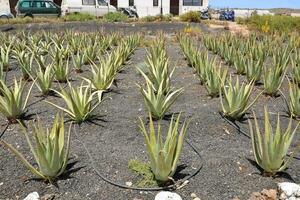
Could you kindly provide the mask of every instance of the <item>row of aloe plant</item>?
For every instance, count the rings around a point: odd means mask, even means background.
[[[285,97],[288,110],[289,115],[299,119],[299,114],[298,108],[300,103],[298,92],[299,87],[294,86],[299,84],[299,77],[300,71],[298,66],[300,66],[299,52],[292,37],[287,44],[283,44],[281,48],[277,48],[273,45],[266,45],[273,42],[267,40],[263,41],[259,40],[257,41],[252,39],[254,44],[252,48],[247,48],[251,55],[255,54],[253,49],[257,49],[257,56],[255,56],[249,60],[243,53],[239,53],[239,56],[232,60],[236,60],[234,66],[243,66],[247,76],[248,81],[254,81],[256,84],[260,79],[259,77],[263,76],[264,93],[271,96],[278,96],[279,94],[283,94],[280,89],[285,77],[287,77],[288,66],[291,62],[292,70],[291,69],[292,74],[287,78],[291,80],[289,86],[289,99],[286,98]],[[272,61],[269,66],[263,67],[263,63],[259,57],[265,58],[268,54],[272,54]],[[218,45],[217,39],[213,38],[211,42],[210,39],[203,39],[209,44],[205,44],[210,48],[217,43]],[[270,51],[260,46],[265,46],[269,48],[271,46],[275,48],[271,51]],[[240,45],[236,45],[234,49],[242,49]],[[274,41],[284,43],[283,39]],[[242,67],[236,67],[238,73]],[[262,52],[264,51],[269,52],[264,55]],[[261,45],[260,41],[265,45]],[[244,61],[248,60],[248,64]],[[233,43],[239,43],[237,42],[230,42]]]
[[[138,85],[142,94],[149,113],[149,131],[140,117],[140,129],[144,136],[150,161],[150,168],[155,178],[159,183],[166,184],[166,182],[174,182],[173,178],[172,178],[176,171],[183,146],[185,137],[189,123],[185,121],[182,125],[181,129],[179,128],[181,115],[180,113],[177,118],[173,115],[166,135],[164,135],[161,126],[161,122],[165,115],[176,100],[183,92],[183,88],[175,89],[171,84],[171,78],[175,69],[175,66],[172,71],[170,68],[170,60],[167,54],[165,43],[166,43],[165,37],[161,34],[156,39],[154,43],[149,47],[147,55],[146,69],[137,68],[138,70],[146,80],[147,89],[144,89],[142,85]],[[157,128],[155,125],[154,120],[159,120],[157,123]],[[165,137],[165,141],[163,142],[163,137]]]
[[[224,36],[219,38],[215,38],[208,36],[203,38],[205,46],[210,50],[219,55],[224,59],[226,63],[233,66],[236,70],[237,74],[246,75],[249,82],[254,80],[257,84],[263,77],[263,83],[265,91],[265,94],[272,96],[278,95],[278,91],[281,85],[289,63],[291,54],[294,50],[292,45],[281,46],[280,48],[276,48],[275,43],[270,41],[267,39],[258,40],[256,35],[246,39],[243,38],[239,39],[232,39],[232,36]],[[265,60],[267,60],[268,56],[272,56],[274,60],[264,67]]]
[[[228,73],[228,69],[223,69],[220,64],[219,67],[216,63],[216,58],[212,59],[209,59],[209,56],[207,51],[202,51],[196,48],[192,39],[184,35],[179,35],[178,37],[180,45],[187,60],[189,64],[190,63],[199,79],[201,84],[204,84],[207,90],[209,96],[213,97],[217,97],[220,95],[220,91],[221,87],[225,84],[227,77]]]
[[[266,106],[264,114],[265,118],[264,122],[265,126],[264,134],[260,129],[258,121],[254,112],[253,113],[255,123],[254,127],[249,119],[249,125],[251,136],[253,150],[255,159],[258,165],[263,169],[264,175],[271,176],[286,169],[292,161],[293,155],[300,150],[300,146],[298,146],[289,157],[288,152],[293,140],[293,138],[296,133],[299,122],[296,127],[292,130],[292,118],[286,130],[282,130],[279,115],[278,116],[277,124],[275,134],[273,132],[267,107]],[[231,120],[240,120],[258,98],[262,92],[272,95],[277,93],[284,77],[289,60],[290,52],[290,47],[286,47],[283,51],[275,50],[272,52],[275,65],[275,69],[269,69],[264,72],[265,80],[265,90],[258,94],[254,100],[250,104],[250,98],[255,84],[258,80],[259,75],[247,77],[250,82],[241,84],[238,77],[233,85],[231,75],[229,81],[222,81],[223,85],[219,88],[223,115]],[[228,64],[234,64],[234,59],[231,60],[235,47],[233,48],[232,44],[237,43],[237,39],[227,38],[231,44],[226,46],[226,42],[222,41],[221,44],[215,39],[211,37],[210,39],[204,39],[204,43],[210,43],[205,45],[215,53],[218,53],[220,48],[222,52],[229,51],[221,56]],[[287,103],[291,117],[299,116],[300,102],[300,91],[297,80],[289,83],[290,91],[290,102],[287,101]],[[189,63],[196,63],[196,62],[188,60],[197,54],[195,46],[187,51],[187,44],[192,44],[186,36],[182,36],[179,41]],[[250,65],[261,65],[261,58],[266,56],[260,48],[256,56],[252,56]],[[259,66],[251,67],[246,65],[246,72],[250,74],[260,74],[257,72],[253,72],[249,70],[255,70]],[[246,55],[240,52],[237,59],[245,59]],[[299,65],[299,60],[294,59],[293,63],[295,71],[295,66]],[[198,58],[204,62],[205,58],[198,55]],[[278,81],[273,81],[274,79],[278,79]],[[276,75],[276,78],[271,77]],[[228,56],[227,54],[232,54]]]
[[[42,82],[53,73],[51,66],[44,63],[45,61],[40,59],[38,75],[44,78],[34,77],[29,73],[30,77],[34,80],[27,92],[25,89],[25,83],[22,79],[20,82],[14,81],[14,87],[8,87],[4,80],[0,80],[0,88],[1,92],[0,101],[0,113],[7,118],[10,123],[18,123],[20,124],[31,151],[38,165],[38,168],[34,167],[17,149],[10,144],[2,140],[0,142],[14,153],[24,164],[30,171],[40,178],[44,179],[51,182],[59,176],[65,171],[68,161],[70,142],[70,136],[72,124],[69,126],[69,130],[67,136],[67,140],[65,141],[64,117],[58,113],[50,131],[41,124],[40,120],[36,121],[31,128],[33,133],[34,142],[30,139],[29,132],[22,120],[26,112],[29,97],[34,84],[38,85],[40,89],[49,87],[49,81]],[[103,101],[101,97],[102,92],[109,88],[96,89],[89,80],[88,83],[84,85],[84,81],[79,87],[73,87],[69,81],[67,90],[61,87],[61,91],[50,89],[56,93],[65,101],[66,108],[47,101],[50,104],[56,107],[61,111],[65,112],[71,120],[76,123],[80,123],[90,119],[93,117],[92,113]],[[117,48],[108,55],[107,64],[100,67],[109,67],[115,72],[112,74],[103,73],[95,83],[104,81],[101,79],[110,80],[106,76],[113,76],[123,68],[123,66],[132,54],[135,48],[139,45],[140,39],[140,35],[133,35],[123,40]],[[52,49],[58,60],[69,60],[64,58],[65,49],[61,45],[59,53],[54,52],[59,49]],[[96,66],[100,68],[98,63],[91,61]],[[43,83],[48,82],[47,86]],[[60,40],[57,37],[57,42]],[[26,91],[27,94],[25,98]]]
[[[153,118],[158,119],[162,119],[169,110],[172,105],[176,100],[183,92],[183,88],[175,89],[171,84],[171,78],[175,69],[175,67],[171,70],[169,66],[170,62],[165,47],[165,39],[161,34],[154,43],[149,47],[147,57],[147,63],[146,61],[147,68],[143,71],[140,67],[138,70],[146,80],[146,89],[144,89],[142,85],[138,85],[140,89],[140,91],[144,98],[148,111],[151,112]]]

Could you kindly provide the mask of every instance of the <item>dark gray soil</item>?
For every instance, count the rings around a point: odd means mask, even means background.
[[[133,182],[137,181],[137,176],[128,169],[128,160],[133,159],[140,159],[147,162],[147,154],[144,139],[138,128],[138,117],[142,117],[145,122],[147,118],[147,112],[142,97],[135,83],[144,84],[144,79],[136,71],[135,67],[145,61],[146,51],[145,47],[140,47],[135,52],[125,69],[123,73],[118,74],[118,88],[114,86],[112,91],[106,94],[110,99],[101,104],[95,112],[102,119],[92,123],[75,126],[72,131],[70,161],[74,165],[69,173],[57,181],[57,187],[37,180],[33,180],[34,176],[5,148],[0,147],[0,199],[21,199],[31,192],[36,191],[42,196],[49,194],[54,194],[56,199],[101,199],[105,200],[122,199],[149,200],[153,199],[157,192],[143,192],[121,189],[105,182],[97,176],[80,141],[84,142],[90,151],[99,171],[109,178],[121,184],[128,182]],[[261,175],[259,169],[253,163],[253,154],[250,140],[244,136],[222,119],[218,113],[220,109],[220,102],[218,98],[212,100],[208,97],[204,86],[200,85],[198,79],[193,73],[192,68],[188,67],[178,43],[168,40],[168,53],[172,62],[171,67],[176,67],[172,82],[175,87],[184,87],[184,93],[171,108],[171,112],[184,112],[184,117],[193,117],[188,132],[187,139],[197,147],[203,157],[201,161],[186,144],[179,164],[185,164],[186,168],[181,172],[181,176],[189,174],[203,162],[203,168],[195,177],[191,179],[189,184],[177,191],[184,199],[191,199],[191,193],[195,193],[203,200],[222,200],[237,197],[247,200],[252,192],[260,191],[264,188],[275,188],[277,182],[290,181],[300,182],[299,173],[300,161],[295,160],[285,174],[277,178],[268,178]],[[38,95],[38,91],[35,87],[29,102],[29,114],[37,114],[45,124],[51,125],[57,109],[46,103]],[[23,134],[18,125],[10,125],[2,139],[14,145],[33,163],[33,158],[29,151]],[[284,113],[285,109],[282,98],[272,98],[261,96],[253,108],[260,119],[263,115],[263,106],[268,103],[270,112],[279,112]],[[62,99],[55,97],[47,97],[48,101],[64,105]],[[81,79],[76,74],[72,72],[73,84],[78,85]],[[9,80],[15,75],[20,77],[20,72],[12,69],[9,73]],[[247,121],[243,124],[239,124],[248,132]],[[261,90],[261,86],[257,86],[253,97]],[[83,24],[79,24],[77,29],[84,30]],[[1,122],[3,130],[5,121],[2,117]],[[175,27],[176,31],[180,31],[180,27]],[[161,28],[164,29],[165,24],[161,24]],[[164,126],[169,121],[163,121]],[[283,117],[284,122],[288,119]],[[54,86],[59,89],[58,84]],[[91,25],[91,29],[96,28]]]

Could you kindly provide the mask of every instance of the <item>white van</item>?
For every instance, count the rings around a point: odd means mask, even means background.
[[[108,13],[109,12],[115,12],[117,11],[115,7],[111,5],[110,5],[104,0],[62,0],[61,8],[62,14],[63,15],[65,15],[71,13],[88,13],[92,15],[98,16],[102,16]]]

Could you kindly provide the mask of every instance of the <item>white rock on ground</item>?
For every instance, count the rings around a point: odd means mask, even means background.
[[[280,200],[300,200],[300,186],[298,184],[286,182],[282,182],[284,183],[278,183],[278,187],[279,197]]]
[[[182,200],[182,198],[176,193],[169,192],[167,191],[161,191],[163,192],[159,192],[155,197],[155,200]]]
[[[37,192],[33,192],[29,194],[28,194],[26,198],[23,199],[25,200],[39,200],[40,198],[38,193]]]

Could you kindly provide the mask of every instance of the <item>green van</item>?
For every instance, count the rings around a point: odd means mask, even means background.
[[[16,8],[17,16],[31,17],[44,16],[55,16],[57,17],[61,15],[61,8],[57,5],[51,1],[47,0],[21,0],[17,3]]]

